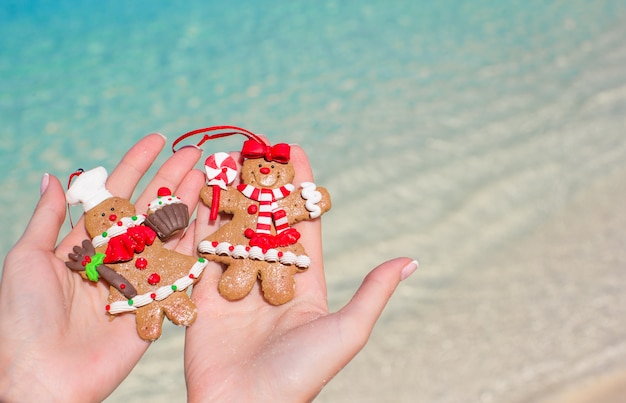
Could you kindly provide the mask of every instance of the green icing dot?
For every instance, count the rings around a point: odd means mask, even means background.
[[[107,237],[108,235],[108,234],[106,231],[102,233],[102,237]]]
[[[137,216],[133,216],[130,218],[134,221],[138,220],[137,219]]]
[[[205,261],[205,259],[204,258],[200,258],[197,260],[201,263],[204,263]]]
[[[134,302],[132,299],[129,299],[128,301],[128,305],[132,306]]]
[[[174,292],[175,291],[177,290],[177,286],[176,285],[172,285],[171,288]]]

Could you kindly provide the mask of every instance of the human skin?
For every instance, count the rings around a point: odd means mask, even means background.
[[[102,401],[123,381],[151,344],[137,337],[134,314],[121,315],[112,321],[103,308],[110,288],[103,283],[90,283],[64,266],[73,247],[88,238],[81,219],[64,239],[56,246],[57,238],[66,213],[64,189],[58,179],[51,175],[44,175],[41,188],[42,194],[24,234],[5,258],[0,290],[0,402],[25,401]],[[201,172],[191,170],[201,153],[196,148],[184,148],[168,159],[159,170],[135,203],[141,213],[161,186],[171,187],[193,210],[203,179]],[[131,148],[109,177],[107,187],[114,195],[130,198],[139,180],[146,172],[166,143],[164,136],[153,134],[145,137]],[[193,235],[169,241],[167,247],[188,253],[193,247]]]
[[[300,240],[311,259],[311,264],[307,271],[296,274],[296,291],[293,300],[279,306],[272,306],[265,301],[258,282],[250,294],[238,301],[228,301],[219,295],[216,288],[222,271],[219,267],[207,268],[202,281],[194,287],[192,297],[199,310],[197,322],[187,330],[185,348],[185,369],[189,402],[210,402],[214,401],[297,402],[311,401],[321,390],[365,345],[376,321],[399,283],[417,268],[417,263],[408,258],[399,258],[383,263],[368,274],[352,299],[344,308],[335,313],[329,313],[322,255],[321,221],[317,219],[296,224],[297,229],[302,235]],[[296,169],[295,186],[305,181],[314,181],[307,157],[300,147],[292,145],[292,160]],[[197,215],[196,239],[203,239],[219,227],[220,221],[209,223],[209,207],[199,203]]]
[[[297,224],[311,262],[310,269],[297,275],[296,296],[288,303],[278,307],[267,304],[256,285],[251,294],[240,301],[230,302],[219,295],[217,286],[222,270],[218,264],[212,264],[193,288],[192,297],[198,308],[198,320],[186,331],[185,372],[188,401],[311,401],[329,380],[350,361],[365,344],[377,319],[398,284],[417,268],[417,263],[407,258],[399,258],[383,263],[368,274],[351,301],[337,313],[328,312],[321,248],[321,222],[315,220]],[[55,246],[66,211],[64,190],[58,179],[51,175],[43,175],[40,200],[23,235],[6,257],[0,287],[0,402],[38,401],[81,402],[104,400],[127,376],[151,344],[137,336],[134,314],[121,315],[112,321],[102,308],[110,289],[103,283],[89,283],[66,267],[65,263],[72,248],[88,237],[81,219],[64,239]],[[140,214],[160,186],[170,187],[193,211],[205,180],[202,172],[192,168],[202,155],[196,147],[184,147],[164,163],[135,202]],[[135,188],[166,143],[162,136],[153,133],[133,146],[109,176],[106,186],[113,195],[130,198]],[[187,255],[195,255],[196,239],[202,239],[220,225],[220,221],[209,223],[209,208],[198,204],[197,223],[191,224],[184,236],[167,241],[166,246]],[[294,159],[297,163],[295,182],[312,181],[312,175],[306,157],[300,147],[293,147]]]

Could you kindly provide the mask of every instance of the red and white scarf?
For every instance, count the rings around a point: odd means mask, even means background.
[[[278,207],[277,201],[289,195],[295,188],[291,183],[274,189],[268,188],[257,188],[253,186],[245,184],[240,184],[237,188],[242,194],[248,198],[259,202],[259,208],[256,229],[256,234],[269,234],[273,223],[277,234],[278,234],[290,228],[287,215],[284,209]]]

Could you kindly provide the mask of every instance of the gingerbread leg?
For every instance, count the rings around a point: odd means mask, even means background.
[[[275,305],[280,305],[292,300],[295,292],[295,280],[294,275],[297,270],[291,265],[287,266],[280,263],[274,263],[261,270],[261,284],[264,296],[269,303]]]
[[[137,331],[140,337],[145,340],[152,341],[157,339],[160,337],[162,330],[162,325],[164,317],[164,313],[160,303],[158,301],[139,308],[136,312],[136,319]]]
[[[234,259],[225,272],[221,276],[218,287],[221,295],[229,300],[238,300],[248,295],[257,279],[258,275],[258,264],[250,264],[250,261],[245,261],[242,259]]]
[[[163,310],[165,314],[174,324],[178,325],[189,326],[195,321],[197,314],[197,310],[195,306],[191,301],[188,295],[184,292],[176,292],[163,301]]]

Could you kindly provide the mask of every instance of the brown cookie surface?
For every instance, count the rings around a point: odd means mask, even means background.
[[[164,317],[179,325],[188,326],[196,320],[197,310],[185,290],[200,277],[207,264],[206,259],[188,256],[165,248],[162,240],[181,230],[188,222],[187,206],[170,197],[167,203],[156,206],[147,215],[137,214],[134,206],[129,200],[111,195],[104,187],[106,176],[100,168],[85,173],[86,177],[68,190],[68,200],[83,202],[85,209],[85,227],[91,239],[83,242],[82,246],[76,246],[66,265],[71,269],[83,273],[84,277],[96,282],[101,277],[111,285],[105,311],[112,315],[131,313],[136,315],[137,332],[142,339],[153,341],[161,335]],[[144,224],[150,216],[154,217],[150,226]],[[100,187],[94,185],[99,179]],[[93,193],[100,196],[94,199]]]
[[[232,216],[231,220],[200,242],[198,249],[200,254],[208,259],[222,263],[226,266],[219,283],[219,290],[222,296],[230,300],[245,298],[259,278],[264,296],[269,303],[276,305],[284,304],[293,298],[295,289],[295,274],[308,268],[310,261],[299,241],[300,235],[293,225],[298,222],[317,218],[331,208],[330,197],[326,189],[310,184],[296,189],[292,184],[295,172],[291,161],[281,163],[263,158],[249,158],[244,160],[241,170],[241,185],[229,186],[221,191],[218,210]],[[207,185],[201,190],[201,200],[210,207],[214,203],[212,187]]]

